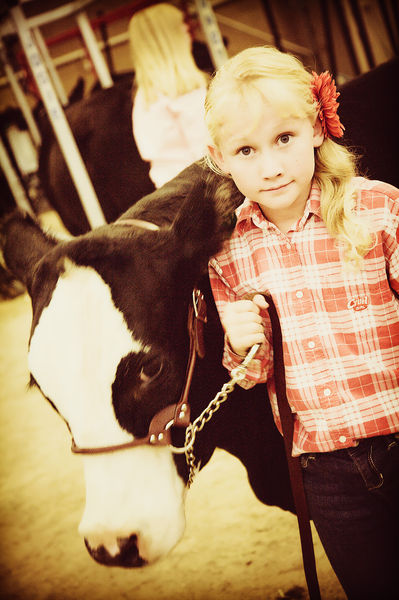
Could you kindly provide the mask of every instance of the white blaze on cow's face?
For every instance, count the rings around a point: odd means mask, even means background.
[[[119,361],[130,352],[136,353],[147,350],[139,341],[134,339],[125,322],[122,314],[113,304],[110,289],[96,271],[89,267],[79,267],[68,261],[65,272],[60,276],[48,306],[44,308],[31,340],[29,352],[29,368],[44,394],[54,403],[57,409],[69,424],[75,440],[79,446],[97,446],[127,442],[132,436],[120,427],[114,413],[111,388]]]
[[[116,418],[112,402],[112,386],[120,360],[129,353],[145,352],[150,349],[134,338],[125,321],[123,315],[114,305],[109,287],[94,268],[77,266],[67,259],[65,271],[59,278],[50,302],[43,310],[30,342],[29,368],[42,391],[53,403],[68,423],[77,446],[90,447],[120,444],[132,439],[132,435],[120,427]],[[168,552],[179,540],[184,529],[184,485],[176,470],[171,452],[166,448],[146,447],[133,448],[109,454],[91,455],[83,457],[86,485],[86,506],[79,530],[93,549],[103,545],[112,557],[118,552],[118,539],[136,535],[140,557],[149,562]]]

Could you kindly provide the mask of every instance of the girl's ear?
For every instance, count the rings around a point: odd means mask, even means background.
[[[320,147],[324,140],[324,134],[321,122],[318,116],[316,119],[315,123],[313,127],[313,147],[315,148]]]
[[[214,146],[208,145],[207,148],[208,148],[208,152],[210,156],[213,161],[219,168],[223,173],[228,174],[229,174],[225,166],[222,152],[217,148]]]

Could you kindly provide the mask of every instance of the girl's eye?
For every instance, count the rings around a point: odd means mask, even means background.
[[[251,148],[247,146],[243,147],[238,150],[238,154],[240,154],[244,156],[249,156],[251,153]]]
[[[291,137],[291,134],[287,133],[283,134],[279,137],[279,142],[282,144],[286,144],[290,141]]]

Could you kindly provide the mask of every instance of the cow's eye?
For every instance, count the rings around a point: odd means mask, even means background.
[[[155,358],[150,358],[144,362],[141,367],[139,377],[142,383],[148,383],[152,381],[157,378],[160,374],[162,370],[163,364],[159,359]]]

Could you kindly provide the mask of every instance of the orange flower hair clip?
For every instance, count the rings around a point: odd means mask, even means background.
[[[323,132],[325,137],[335,137],[339,138],[343,136],[344,127],[341,123],[337,111],[339,104],[336,100],[340,94],[336,90],[335,82],[327,70],[319,75],[313,71],[312,73],[313,77],[311,84],[311,88],[314,98],[318,102],[319,110],[318,115],[322,125]]]

